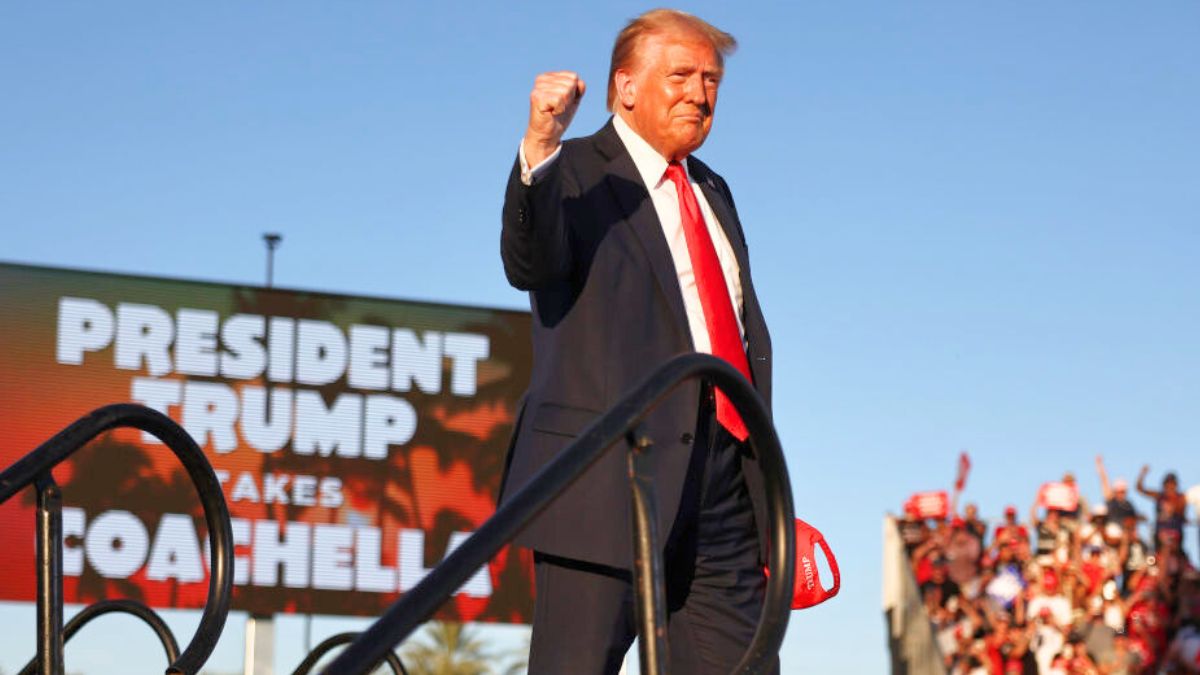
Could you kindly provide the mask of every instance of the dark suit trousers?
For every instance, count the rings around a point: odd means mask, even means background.
[[[709,396],[704,397],[685,494],[664,551],[668,616],[669,672],[678,675],[726,675],[737,665],[751,641],[761,612],[765,585],[752,507],[742,474],[740,455],[745,448],[715,422]],[[529,668],[530,675],[611,675],[617,673],[636,634],[636,611],[630,571],[535,553],[536,596]]]

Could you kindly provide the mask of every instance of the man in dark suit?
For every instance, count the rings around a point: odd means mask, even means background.
[[[591,422],[662,363],[679,354],[698,350],[725,358],[750,379],[769,404],[771,341],[751,281],[746,242],[727,184],[692,155],[710,132],[725,57],[735,46],[734,38],[692,15],[656,9],[633,20],[616,38],[607,101],[615,116],[594,136],[561,141],[586,87],[571,71],[540,74],[531,93],[530,120],[505,194],[501,251],[507,277],[515,287],[530,291],[535,361],[530,385],[511,450],[501,501],[513,494]],[[720,391],[693,381],[680,387],[645,418],[645,428],[654,444],[650,454],[664,548],[672,673],[729,673],[751,641],[762,606],[765,508],[760,502],[762,474],[746,443],[746,428]],[[630,498],[623,451],[614,447],[525,530],[516,542],[535,549],[537,593],[530,661],[530,673],[616,673],[635,634],[631,573]]]

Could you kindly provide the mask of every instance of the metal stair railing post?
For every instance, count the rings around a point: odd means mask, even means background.
[[[636,593],[636,614],[639,633],[639,655],[641,672],[646,675],[661,675],[666,672],[669,661],[669,646],[665,636],[666,616],[665,590],[661,581],[664,577],[662,555],[657,529],[657,500],[652,478],[646,465],[653,441],[639,428],[628,437],[627,461],[631,494],[631,515],[634,540],[634,578]]]
[[[756,455],[763,475],[768,517],[768,567],[771,572],[766,582],[762,613],[753,638],[735,673],[759,673],[771,669],[788,624],[795,570],[795,530],[792,498],[786,463],[766,406],[746,378],[724,361],[708,355],[695,353],[676,357],[664,364],[590,425],[484,523],[479,529],[411,590],[393,604],[323,671],[340,675],[366,674],[383,660],[383,656],[433,614],[447,598],[485,564],[533,518],[601,456],[602,452],[635,428],[644,415],[685,379],[702,377],[724,392],[747,425],[752,452]],[[662,622],[656,622],[651,636],[662,630]],[[661,574],[652,581],[662,589]]]
[[[64,672],[63,605],[63,532],[61,491],[48,470],[35,477],[37,513],[36,544],[37,587],[37,658],[39,675],[60,675]]]
[[[47,583],[39,576],[38,602],[39,651],[38,668],[41,673],[62,673],[62,569],[61,565],[62,547],[61,502],[58,507],[58,525],[55,533],[54,519],[50,514],[55,508],[52,502],[60,498],[57,486],[53,486],[49,475],[52,469],[101,433],[119,427],[133,427],[151,433],[166,444],[184,466],[199,495],[209,533],[210,549],[209,590],[200,623],[187,648],[167,669],[167,673],[189,675],[198,672],[215,647],[228,614],[232,591],[233,567],[233,541],[230,517],[221,487],[211,466],[191,436],[167,416],[144,406],[132,404],[115,404],[100,408],[77,420],[0,473],[0,504],[6,501],[26,486],[37,482],[39,491],[38,542],[39,575],[45,566],[55,579]],[[41,634],[43,628],[58,634],[44,640]],[[43,499],[49,503],[42,509]]]

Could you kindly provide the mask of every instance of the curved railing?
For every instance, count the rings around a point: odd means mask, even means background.
[[[38,568],[37,617],[38,649],[35,672],[46,675],[63,672],[63,541],[61,493],[51,474],[52,469],[101,433],[119,427],[132,427],[151,433],[166,444],[184,466],[199,494],[207,525],[211,550],[208,595],[199,626],[184,652],[172,661],[166,672],[188,675],[198,672],[215,647],[227,617],[231,600],[233,572],[233,540],[229,512],[219,483],[211,466],[191,436],[167,416],[144,406],[129,404],[115,404],[100,408],[74,422],[0,474],[0,503],[6,501],[26,486],[35,483],[37,490],[37,564]]]
[[[643,467],[652,443],[637,430],[641,419],[682,381],[702,377],[722,390],[736,407],[749,431],[750,443],[762,469],[769,522],[768,577],[762,613],[753,640],[735,672],[758,673],[772,668],[789,619],[795,568],[795,536],[792,496],[783,453],[765,404],[747,380],[725,361],[704,354],[687,354],[667,362],[589,426],[580,436],[512,497],[468,539],[417,585],[396,602],[366,631],[335,659],[324,672],[340,674],[367,674],[401,641],[431,616],[446,599],[619,439],[628,439],[636,562],[634,573],[642,674],[654,675],[666,672],[665,614],[661,552],[655,526],[653,484]]]
[[[63,643],[67,642],[88,623],[99,616],[110,613],[123,613],[130,614],[140,619],[154,631],[163,647],[168,663],[174,663],[179,655],[179,648],[175,636],[159,615],[143,603],[129,599],[109,599],[100,601],[86,607],[71,618],[66,624],[63,630]],[[34,675],[39,660],[35,657],[20,671],[18,675]]]
[[[360,633],[356,632],[346,632],[331,636],[320,643],[309,653],[297,668],[291,675],[307,675],[323,656],[338,646],[350,643],[359,637]],[[384,655],[384,659],[391,669],[393,675],[408,675],[401,661],[390,648]]]

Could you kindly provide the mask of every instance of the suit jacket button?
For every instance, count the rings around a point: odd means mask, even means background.
[[[526,223],[526,212],[524,208],[519,208],[517,212],[518,218],[518,222],[522,223]]]
[[[690,444],[693,442],[694,438],[693,434],[685,432],[681,435],[680,440],[684,444]]]

